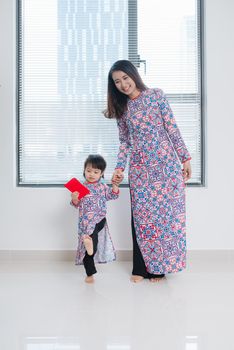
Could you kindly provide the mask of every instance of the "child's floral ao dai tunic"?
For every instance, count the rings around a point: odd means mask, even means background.
[[[78,245],[76,259],[76,264],[82,264],[85,253],[85,248],[83,242],[82,236],[85,234],[91,235],[92,234],[97,223],[99,223],[102,219],[106,217],[107,209],[107,201],[118,198],[119,194],[114,192],[113,192],[112,188],[108,186],[100,181],[94,183],[86,182],[84,184],[89,190],[91,193],[82,198],[77,206],[71,203],[73,205],[79,209],[78,234]],[[100,263],[109,262],[115,260],[116,256],[114,248],[109,231],[108,226],[106,221],[104,228],[98,233],[98,246],[97,251],[94,257],[94,261]]]

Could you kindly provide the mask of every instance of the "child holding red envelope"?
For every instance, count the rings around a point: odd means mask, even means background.
[[[85,181],[79,191],[79,190],[72,192],[71,197],[72,198],[71,203],[74,207],[79,208],[78,239],[78,244],[76,260],[76,265],[84,264],[87,276],[85,280],[88,283],[93,283],[94,279],[93,276],[96,272],[95,262],[103,263],[115,260],[116,256],[112,241],[110,236],[106,219],[106,212],[107,208],[106,203],[108,200],[117,199],[119,195],[119,191],[118,186],[114,184],[110,187],[105,184],[101,181],[106,167],[106,163],[103,157],[99,155],[89,155],[84,164],[84,173]]]

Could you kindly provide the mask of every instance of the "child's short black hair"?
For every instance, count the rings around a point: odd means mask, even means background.
[[[93,155],[89,155],[85,161],[84,166],[84,171],[87,166],[87,165],[91,165],[94,168],[101,170],[101,172],[104,172],[106,168],[106,164],[107,165],[105,160],[101,155],[95,154]],[[82,174],[85,176],[85,173]],[[101,176],[104,177],[104,175]]]

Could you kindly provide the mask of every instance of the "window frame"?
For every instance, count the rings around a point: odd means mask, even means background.
[[[198,49],[198,56],[200,63],[200,70],[199,74],[201,103],[200,105],[201,109],[200,121],[201,149],[201,160],[200,164],[201,176],[201,182],[186,183],[186,187],[206,187],[207,183],[206,172],[206,141],[205,137],[206,133],[206,122],[205,118],[206,112],[206,107],[205,98],[206,94],[205,85],[205,58],[204,41],[205,41],[204,34],[204,0],[197,0],[197,13],[200,30],[197,40],[200,51]],[[23,18],[21,18],[22,8],[22,0],[16,0],[16,173],[16,187],[39,187],[37,188],[63,187],[63,184],[32,184],[20,183],[20,154],[19,150],[20,144],[20,82],[22,82],[22,48],[21,31]],[[128,19],[129,23],[128,28],[128,37],[133,41],[134,39],[134,48],[133,50],[129,44],[128,51],[128,59],[131,60],[138,68],[141,63],[145,64],[145,61],[140,59],[140,55],[138,54],[137,35],[132,36],[132,30],[137,28],[137,20],[134,20],[134,15],[137,10],[137,0],[128,0],[128,9],[131,9],[131,15],[128,13]],[[168,99],[171,101],[176,100],[178,96],[182,96],[182,94],[167,94]],[[120,187],[124,188],[128,188],[130,184],[121,184]],[[194,94],[186,94],[186,98]]]

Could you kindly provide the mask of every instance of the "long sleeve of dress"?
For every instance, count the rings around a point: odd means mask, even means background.
[[[116,169],[118,168],[125,169],[129,152],[131,146],[130,142],[129,131],[124,116],[123,116],[119,119],[117,119],[117,123],[119,131],[119,139],[120,143],[118,155],[117,160]]]
[[[158,89],[157,88],[156,93],[158,97],[159,105],[164,124],[164,126],[167,132],[173,146],[182,164],[186,161],[191,159],[191,157],[187,149],[180,132],[178,127],[174,116],[168,101],[164,94],[162,90]]]
[[[118,198],[119,196],[119,190],[118,192],[114,192],[112,188],[113,187],[110,187],[105,184],[105,197],[107,201],[112,200],[114,200]]]

